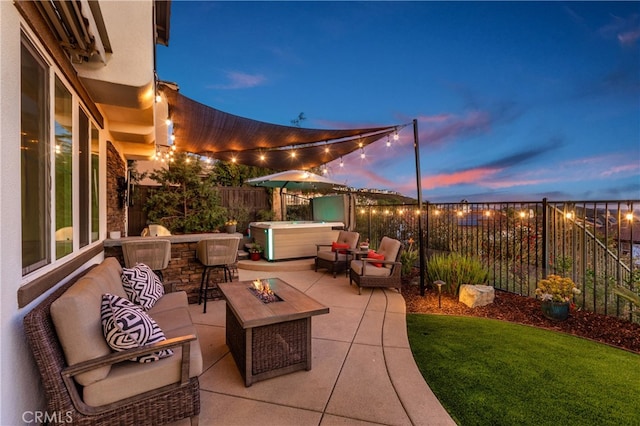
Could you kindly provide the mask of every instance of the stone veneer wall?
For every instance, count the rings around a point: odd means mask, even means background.
[[[186,291],[190,303],[197,303],[199,290],[203,271],[203,266],[196,257],[196,252],[197,242],[187,242],[183,243],[172,243],[171,248],[171,257],[167,268],[162,271],[164,284],[172,284],[173,291]],[[105,248],[105,257],[117,257],[121,265],[124,267],[124,262],[121,246],[109,246]],[[221,269],[212,269],[210,276],[210,282],[223,281],[224,277]],[[237,280],[237,269],[232,270],[234,275],[233,280]],[[214,299],[217,295],[213,293]]]
[[[117,177],[126,177],[126,165],[120,155],[111,142],[107,142],[107,154],[106,187],[107,197],[106,201],[107,205],[107,234],[112,231],[120,231],[124,237],[126,233],[125,221],[126,213],[125,207],[120,207],[117,191]]]

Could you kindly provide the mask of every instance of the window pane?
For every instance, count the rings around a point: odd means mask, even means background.
[[[55,235],[56,241],[56,258],[58,259],[72,252],[73,248],[73,221],[72,214],[73,210],[72,187],[72,98],[71,94],[56,76],[55,83],[55,120],[54,124],[55,138],[55,189],[56,231]]]
[[[99,134],[98,130],[92,123],[91,126],[91,241],[93,242],[99,239],[100,224],[99,211]]]
[[[89,165],[90,152],[89,147],[89,121],[87,116],[80,108],[79,115],[78,135],[79,147],[79,210],[80,214],[79,223],[79,228],[80,234],[79,238],[80,248],[89,244],[90,222],[90,182],[89,178],[90,174]]]
[[[21,49],[21,204],[22,226],[22,274],[25,275],[45,265],[50,262],[49,199],[49,148],[47,128],[48,102],[47,68],[33,55],[24,40]]]

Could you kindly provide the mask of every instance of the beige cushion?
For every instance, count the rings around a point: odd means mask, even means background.
[[[318,258],[329,261],[335,261],[336,259],[336,252],[331,251],[327,251],[321,250],[322,251],[318,251],[317,256]],[[340,261],[346,261],[346,254],[337,253],[337,260]]]
[[[359,239],[359,233],[350,231],[340,231],[336,240],[337,243],[349,244],[349,248],[355,249]]]
[[[96,267],[87,273],[85,276],[91,278],[96,277],[103,282],[103,287],[108,293],[124,297],[126,297],[126,294],[122,285],[122,269],[116,257],[107,257]]]
[[[126,298],[120,279],[120,266],[115,258],[106,258],[102,263],[90,271],[73,285],[51,305],[51,316],[68,365],[71,365],[109,354],[111,350],[105,340],[102,330],[100,310],[102,295],[106,293],[112,293]],[[106,366],[76,376],[76,381],[82,385],[87,385],[104,378],[109,373],[110,367]]]
[[[112,366],[111,370],[106,378],[83,388],[83,401],[91,406],[98,406],[110,403],[180,381],[182,353],[182,348],[173,348],[174,355],[155,362],[145,364],[126,362],[116,364]],[[202,359],[201,350],[198,340],[191,342],[189,377],[195,377],[202,373]],[[196,329],[192,326],[165,333],[167,338],[188,334]]]
[[[188,307],[188,302],[187,295],[185,291],[176,291],[178,292],[165,293],[147,313],[153,318],[155,319],[155,315],[159,312],[174,309],[180,307]]]
[[[364,265],[365,261],[361,260],[353,260],[350,265],[351,269],[352,269],[359,275],[371,276],[382,277],[388,277],[391,273],[391,269],[383,267],[377,267],[369,263],[365,266]],[[363,268],[365,268],[364,273],[363,272]]]
[[[396,261],[396,258],[401,247],[400,241],[384,236],[382,239],[379,247],[376,252],[385,256],[385,261]],[[391,264],[385,264],[384,267],[391,269],[394,266]]]
[[[113,366],[107,377],[84,388],[83,393],[83,398],[86,403],[92,406],[107,404],[180,381],[180,363],[182,359],[182,348],[173,348],[174,355],[148,364],[133,364],[139,368],[131,368],[128,364],[134,363],[120,363]],[[187,296],[184,291],[165,294],[147,313],[155,320],[167,339],[193,334],[197,335],[197,329],[193,324],[188,308]],[[191,342],[189,376],[194,377],[200,375],[203,370],[203,364],[201,348],[198,340]]]

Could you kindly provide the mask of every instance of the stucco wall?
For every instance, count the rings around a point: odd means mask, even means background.
[[[1,47],[0,70],[0,258],[0,378],[2,399],[0,397],[0,424],[5,425],[23,424],[22,413],[28,410],[43,409],[43,399],[39,392],[33,392],[40,384],[22,332],[22,319],[26,310],[19,310],[17,304],[17,290],[21,283],[21,209],[20,180],[20,78],[20,37],[18,13],[12,3],[1,1],[0,6],[0,43]]]

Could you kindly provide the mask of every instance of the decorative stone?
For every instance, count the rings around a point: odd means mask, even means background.
[[[494,302],[495,295],[494,287],[486,285],[473,285],[465,284],[460,286],[459,293],[459,301],[471,308],[488,305]]]

